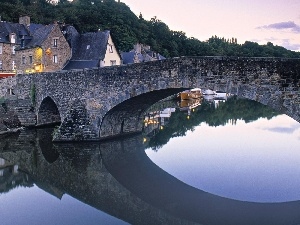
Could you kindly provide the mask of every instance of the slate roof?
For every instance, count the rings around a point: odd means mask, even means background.
[[[133,51],[129,52],[122,52],[121,55],[122,59],[124,64],[129,64],[134,63],[134,60],[135,52]],[[142,55],[141,54],[137,54],[139,61],[142,61],[143,59]]]
[[[95,67],[99,67],[99,60],[70,60],[67,65],[63,68],[63,70],[80,69],[91,68]]]
[[[16,35],[16,44],[20,44],[21,43],[21,39],[24,35],[25,36],[29,37],[30,36],[29,32],[24,25],[16,23],[6,22],[0,22],[0,43],[10,43],[9,36],[10,33],[15,33]]]
[[[43,26],[39,28],[36,30],[35,31],[30,42],[24,47],[26,48],[31,48],[39,46],[43,45],[42,44],[47,38],[53,29],[54,28],[54,24],[50,24],[50,25]]]
[[[76,69],[90,68],[95,67],[99,67],[99,62],[105,58],[107,47],[108,40],[110,33],[109,31],[104,31],[102,32],[97,32],[93,33],[91,32],[80,35],[77,35],[76,32],[70,32],[71,37],[67,37],[67,39],[71,45],[72,51],[73,53],[71,59],[63,69],[65,70]]]
[[[73,50],[73,55],[71,59],[72,60],[102,60],[104,59],[107,47],[108,40],[110,32],[109,31],[105,31],[103,32],[99,32],[93,33],[91,32],[80,35],[80,37],[77,43],[76,42],[76,46],[72,46],[72,47],[76,47],[76,51],[74,52]]]

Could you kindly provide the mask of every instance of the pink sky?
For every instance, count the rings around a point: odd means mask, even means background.
[[[283,46],[291,50],[300,51],[300,0],[233,0],[229,1],[221,0],[211,0],[207,1],[201,0],[174,0],[170,1],[150,0],[120,0],[130,7],[133,12],[137,15],[141,12],[145,20],[149,20],[155,16],[168,25],[171,30],[181,31],[185,32],[188,37],[194,37],[202,41],[206,40],[213,35],[227,38],[236,37],[239,43],[244,43],[246,40],[258,42],[260,44],[265,44],[269,41],[277,45]]]

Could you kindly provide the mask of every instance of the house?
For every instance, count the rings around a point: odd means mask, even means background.
[[[121,55],[123,62],[123,64],[127,64],[145,62],[158,60],[162,60],[166,58],[164,57],[158,53],[155,52],[150,50],[150,46],[137,43],[138,44],[134,45],[134,49],[128,52],[122,52]]]
[[[31,26],[31,30],[33,33],[31,37],[28,41],[21,42],[21,45],[16,49],[17,55],[16,64],[17,62],[17,69],[25,73],[46,72],[51,72],[61,70],[65,65],[71,57],[71,49],[61,30],[59,23],[54,23],[54,24],[38,26]]]
[[[48,25],[32,24],[30,22],[30,17],[26,16],[19,17],[19,23],[1,22],[0,25],[0,75],[3,74],[2,77],[8,77],[5,74],[25,73],[44,72],[50,72],[62,69],[71,56],[71,49],[67,41],[61,31],[59,24],[56,23]]]
[[[13,23],[2,21],[0,21],[0,78],[8,77],[10,76],[14,76],[16,72],[17,66],[17,59],[16,48],[17,48],[21,45],[22,39],[24,40],[28,38],[30,35],[29,31],[25,25],[23,24],[17,23]]]
[[[108,66],[121,65],[121,59],[113,42],[109,31],[104,31],[92,32],[81,34],[78,33],[74,27],[68,26],[64,31],[66,37],[72,49],[72,56],[67,65],[63,68],[64,70],[79,69],[101,67]]]

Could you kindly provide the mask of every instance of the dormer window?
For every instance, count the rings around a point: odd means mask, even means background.
[[[15,33],[11,33],[10,36],[10,43],[14,44],[15,42],[16,44],[16,34]]]
[[[58,45],[58,40],[59,39],[55,38],[53,40],[53,47],[57,47]]]

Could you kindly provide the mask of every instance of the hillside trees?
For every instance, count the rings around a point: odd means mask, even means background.
[[[201,41],[192,37],[187,37],[185,33],[181,31],[173,31],[165,23],[154,16],[148,21],[143,18],[142,13],[138,16],[133,13],[127,5],[119,1],[111,0],[73,0],[73,3],[66,0],[60,0],[55,4],[51,4],[52,0],[1,0],[0,5],[0,13],[2,20],[14,22],[18,22],[19,15],[29,15],[33,23],[49,24],[55,21],[73,25],[80,33],[89,32],[95,32],[99,30],[110,30],[114,41],[117,47],[121,51],[129,51],[137,42],[150,45],[153,50],[167,57],[186,56],[220,55],[229,56],[249,56],[254,57],[265,56],[274,57],[300,57],[300,53],[287,50],[279,46],[275,46],[271,43],[264,45],[259,45],[256,43],[248,41],[243,44],[238,44],[236,38],[227,39],[215,36],[213,36],[206,41]]]

